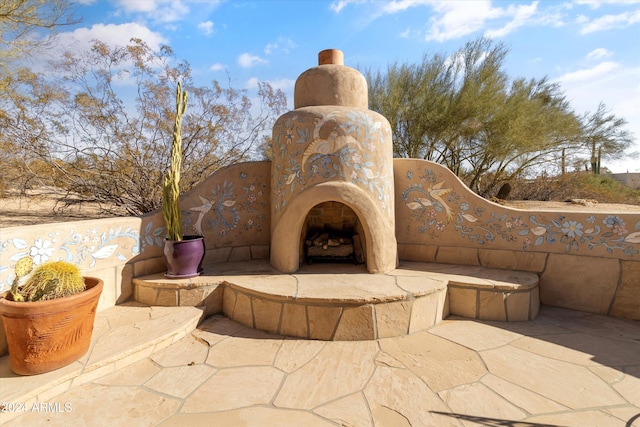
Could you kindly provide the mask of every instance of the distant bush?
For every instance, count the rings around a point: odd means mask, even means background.
[[[508,199],[517,200],[563,201],[570,199],[591,199],[603,203],[619,203],[640,205],[640,191],[632,189],[613,179],[604,175],[597,175],[586,172],[577,172],[554,177],[542,176],[532,180],[516,180],[511,183],[512,190]]]

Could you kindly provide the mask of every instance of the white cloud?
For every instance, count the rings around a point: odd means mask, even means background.
[[[411,36],[412,32],[411,28],[408,27],[403,31],[399,33],[399,37],[404,38],[408,38]]]
[[[506,36],[522,26],[529,25],[546,25],[563,26],[562,13],[555,7],[547,8],[543,11],[538,10],[539,1],[534,1],[529,4],[512,4],[506,7],[493,7],[491,1],[487,0],[478,1],[474,0],[466,0],[464,1],[438,2],[431,1],[427,3],[433,8],[434,14],[428,22],[429,30],[426,37],[427,41],[435,40],[440,42],[460,38],[472,33],[483,30],[492,20],[508,21],[498,28],[485,30],[484,36],[493,38]],[[409,2],[411,6],[418,4],[428,4],[424,2]],[[499,2],[493,2],[499,5],[504,4]]]
[[[144,25],[132,22],[123,24],[96,24],[88,28],[79,28],[71,32],[64,32],[57,35],[55,43],[62,50],[71,50],[76,53],[85,50],[89,50],[94,40],[99,40],[111,47],[117,46],[124,46],[129,44],[131,38],[137,38],[141,39],[147,43],[151,49],[158,50],[162,44],[169,42],[159,33],[152,31]]]
[[[394,0],[384,4],[382,11],[386,14],[391,14],[403,11],[411,7],[430,4],[434,2],[431,0]]]
[[[347,5],[352,4],[357,4],[365,2],[367,0],[334,0],[330,5],[330,9],[336,13],[340,13]]]
[[[570,83],[587,82],[597,78],[605,78],[611,75],[610,73],[620,66],[617,62],[607,61],[599,64],[591,68],[584,69],[566,73],[557,79],[563,83]]]
[[[181,0],[117,0],[116,3],[126,14],[145,14],[155,21],[165,23],[179,21],[188,15],[190,10],[186,3]]]
[[[116,5],[120,6],[125,12],[130,13],[148,13],[153,11],[157,9],[159,3],[163,3],[162,0],[158,1],[150,0],[117,0]]]
[[[609,57],[613,55],[614,54],[610,51],[604,48],[598,48],[593,50],[587,54],[587,59],[592,60],[594,60]]]
[[[210,35],[213,33],[213,29],[214,25],[212,21],[208,21],[202,22],[197,25],[197,28],[205,35]]]
[[[562,27],[566,25],[565,18],[565,14],[559,10],[547,9],[539,15],[534,18],[531,23],[534,25],[543,26]]]
[[[247,81],[245,85],[245,89],[249,89],[249,90],[258,88],[259,79],[256,77],[252,77]]]
[[[501,28],[494,30],[487,30],[485,33],[486,36],[492,38],[503,37],[512,32],[516,29],[530,22],[537,10],[538,1],[528,5],[520,5],[516,7],[511,4],[507,10],[507,14],[512,15],[513,19]]]
[[[579,24],[584,24],[588,22],[589,22],[589,18],[587,16],[583,15],[578,15],[575,20],[576,23]]]
[[[272,52],[278,48],[278,44],[276,43],[270,43],[266,45],[264,49],[264,53],[267,55],[271,54]]]
[[[218,63],[211,65],[209,68],[210,71],[212,71],[216,72],[224,69],[225,67],[224,65],[220,63]]]
[[[492,22],[499,20],[501,27],[486,30],[485,35],[492,38],[505,36],[526,25],[550,26],[559,27],[565,24],[563,20],[564,14],[563,10],[567,8],[566,4],[552,5],[545,4],[545,9],[539,9],[540,1],[532,1],[528,4],[512,4],[502,7],[506,3],[487,0],[458,0],[454,1],[430,0],[395,0],[387,2],[371,2],[378,6],[368,18],[368,24],[382,16],[400,13],[415,7],[426,7],[433,10],[427,24],[426,40],[443,42],[464,37],[475,32],[482,31]],[[360,2],[347,0],[332,3],[334,10],[341,10],[349,4]],[[407,28],[398,34],[402,38],[412,37],[420,32]]]
[[[336,0],[331,3],[330,8],[332,10],[336,13],[340,13],[342,9],[348,5],[350,1],[346,0]]]
[[[404,12],[411,8],[420,7],[430,8],[433,12],[427,24],[426,40],[444,42],[449,40],[461,38],[469,34],[484,30],[491,21],[500,20],[501,27],[486,30],[485,35],[493,38],[506,36],[524,25],[550,25],[558,27],[564,25],[562,10],[567,7],[565,3],[558,5],[546,6],[543,11],[539,9],[540,0],[532,1],[528,4],[512,4],[502,7],[506,3],[487,0],[394,0],[383,2],[370,2],[378,7],[368,17],[367,24],[385,15],[390,15]],[[332,10],[339,12],[350,4],[362,3],[362,0],[335,0],[331,6]],[[397,35],[402,38],[407,38],[420,33],[407,27]]]
[[[503,10],[498,8],[492,8],[490,1],[485,0],[481,1],[464,1],[442,2],[434,3],[433,8],[436,14],[429,21],[430,30],[428,32],[426,38],[427,41],[435,40],[441,42],[462,37],[482,29],[487,20],[496,18],[503,15]]]
[[[285,54],[289,54],[291,49],[295,48],[296,44],[289,38],[282,37],[278,37],[276,42],[269,43],[265,46],[264,51],[265,55],[269,55],[279,50],[285,53]]]
[[[574,0],[575,4],[581,5],[585,5],[589,6],[593,9],[598,9],[602,5],[622,4],[627,5],[629,4],[640,3],[640,0]]]
[[[631,12],[627,12],[615,15],[605,15],[590,21],[586,21],[584,26],[580,30],[580,34],[587,34],[599,31],[603,31],[617,28],[621,28],[640,23],[640,10]]]
[[[281,79],[277,80],[271,80],[267,82],[272,86],[273,89],[279,89],[286,92],[287,91],[294,88],[295,84],[295,80],[289,79]]]
[[[252,55],[248,53],[243,53],[238,57],[237,61],[240,66],[244,68],[250,68],[258,64],[263,63],[269,62],[263,59],[258,56]]]

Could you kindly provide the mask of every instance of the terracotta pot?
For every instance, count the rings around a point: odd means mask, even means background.
[[[165,239],[164,250],[164,261],[167,268],[166,277],[173,278],[187,278],[197,276],[201,273],[202,269],[201,265],[204,258],[205,252],[204,237],[200,236],[184,236],[182,241],[174,241]]]
[[[89,349],[96,311],[104,281],[91,277],[84,277],[86,287],[85,291],[71,296],[44,301],[32,302],[15,302],[7,299],[7,292],[0,299],[0,313],[8,342],[10,367],[13,372],[20,375],[32,375],[52,371],[74,362],[84,355]]]

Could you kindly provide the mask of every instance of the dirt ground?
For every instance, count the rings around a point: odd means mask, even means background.
[[[36,193],[26,196],[13,196],[0,198],[0,228],[12,227],[26,225],[33,225],[47,223],[75,221],[81,220],[112,217],[115,215],[102,212],[98,204],[66,199],[62,197],[46,194]]]
[[[72,200],[72,204],[67,204],[62,197],[41,193],[32,194],[28,196],[15,196],[0,198],[0,228],[59,222],[76,221],[80,220],[113,217],[113,214],[101,213],[98,205],[85,202],[81,203]],[[503,204],[517,209],[534,210],[592,211],[597,212],[635,212],[640,213],[640,205],[634,205],[598,203],[587,206],[578,203],[562,202],[516,201],[508,201]]]
[[[640,205],[621,204],[611,203],[589,203],[589,200],[584,205],[580,202],[584,199],[576,199],[572,202],[550,201],[533,201],[529,200],[523,201],[506,201],[503,205],[518,209],[531,210],[575,211],[613,212],[625,212],[640,213]]]

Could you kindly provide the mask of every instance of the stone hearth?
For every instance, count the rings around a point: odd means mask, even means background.
[[[287,336],[325,340],[365,340],[401,336],[430,328],[451,314],[474,319],[504,321],[523,321],[535,319],[539,309],[538,276],[534,273],[442,264],[405,262],[389,273],[370,275],[363,265],[343,264],[303,264],[297,272],[292,274],[279,273],[264,260],[220,264],[206,269],[202,275],[189,279],[166,279],[162,273],[134,279],[136,301],[150,305],[179,306],[192,305],[204,307],[206,314],[222,313],[228,318],[250,327]]]

